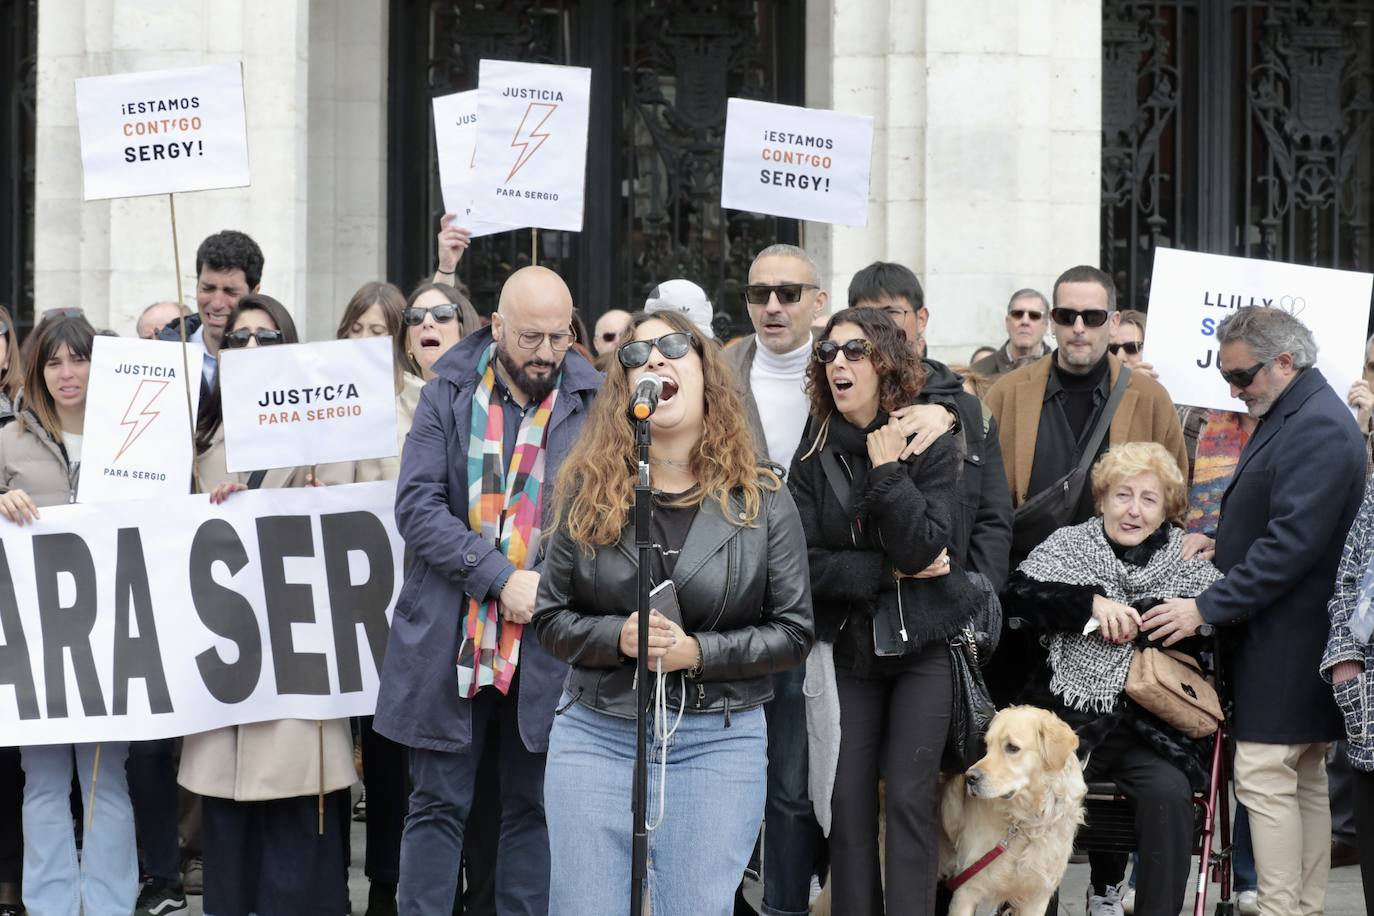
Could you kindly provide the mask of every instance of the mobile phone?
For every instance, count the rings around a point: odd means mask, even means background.
[[[681,628],[685,629],[679,605],[674,580],[668,579],[652,589],[649,596],[650,600],[650,608],[676,624]]]

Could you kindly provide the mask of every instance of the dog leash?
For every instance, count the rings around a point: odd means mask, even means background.
[[[949,891],[953,892],[973,878],[1007,851],[1010,843],[1017,832],[1016,827],[1011,827],[1001,841],[970,866],[945,882]]]

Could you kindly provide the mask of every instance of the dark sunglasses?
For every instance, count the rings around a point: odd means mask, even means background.
[[[670,333],[653,339],[630,341],[620,346],[617,351],[620,364],[627,369],[634,369],[644,366],[649,360],[652,349],[657,348],[661,355],[668,359],[679,359],[686,355],[693,342],[693,336],[688,332],[679,331]]]
[[[847,362],[857,362],[868,358],[874,351],[873,345],[869,340],[856,338],[847,341],[842,344],[832,340],[822,340],[816,344],[814,353],[817,360],[822,363],[828,363],[833,362],[839,353],[843,352]]]
[[[1143,348],[1143,344],[1138,342],[1131,341],[1122,343],[1110,343],[1108,346],[1109,351],[1114,355],[1124,350],[1128,355],[1138,355]]]
[[[224,334],[223,345],[228,348],[242,348],[247,346],[250,339],[256,339],[258,346],[266,346],[279,344],[283,342],[283,333],[279,330],[261,328],[256,330],[240,329]]]
[[[1026,318],[1034,322],[1040,321],[1044,316],[1044,312],[1022,309],[1016,309],[1006,313],[1015,320],[1019,321]]]
[[[776,294],[780,304],[787,305],[799,302],[804,291],[818,289],[817,285],[804,283],[790,283],[775,285],[747,285],[744,289],[744,295],[747,303],[754,305],[767,305],[771,295]]]
[[[10,325],[6,322],[4,320],[0,320],[0,336],[7,335],[10,329]]]
[[[1268,365],[1270,361],[1262,361],[1246,369],[1222,370],[1221,375],[1224,381],[1238,388],[1246,388],[1251,385],[1260,371]]]
[[[1110,314],[1109,310],[1099,309],[1077,310],[1061,307],[1051,308],[1050,315],[1055,324],[1066,327],[1072,327],[1077,319],[1081,318],[1086,328],[1097,328],[1103,326],[1108,320]]]
[[[406,326],[418,326],[422,324],[427,314],[432,316],[435,322],[442,324],[454,320],[458,313],[458,306],[450,303],[433,306],[428,308],[415,306],[407,307],[403,312],[403,321]]]

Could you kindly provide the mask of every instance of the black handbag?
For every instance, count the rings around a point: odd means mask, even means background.
[[[986,732],[997,711],[988,691],[980,670],[975,635],[971,626],[967,626],[963,633],[950,639],[949,644],[951,674],[953,693],[951,708],[950,726],[942,761],[942,770],[953,773],[966,771],[985,754],[984,742]]]
[[[1072,523],[1076,511],[1099,449],[1110,428],[1110,424],[1128,385],[1131,372],[1129,367],[1123,365],[1116,382],[1077,464],[1070,472],[1050,486],[1026,500],[1014,513],[1012,554],[1013,558],[1024,558],[1055,531]]]

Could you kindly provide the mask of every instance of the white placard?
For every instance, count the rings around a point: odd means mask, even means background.
[[[402,580],[403,543],[394,525],[394,481],[345,486],[241,492],[215,507],[202,495],[100,506],[73,505],[43,509],[41,520],[22,529],[0,519],[0,550],[7,572],[0,589],[0,746],[168,738],[236,724],[287,718],[328,719],[373,714],[392,612]]]
[[[220,350],[219,366],[227,467],[231,473],[395,456],[397,452],[396,399],[392,339],[386,336],[362,339]]]
[[[476,173],[477,114],[478,90],[470,90],[433,98],[436,145],[441,187],[445,210],[456,215],[456,224],[469,230],[473,238],[519,228],[480,220],[473,215],[472,196]]]
[[[473,213],[480,220],[511,226],[527,226],[580,232],[582,226],[590,95],[591,71],[585,68],[482,59],[479,65],[476,180],[472,188]]]
[[[92,349],[77,498],[81,504],[142,499],[191,493],[191,470],[194,459],[191,418],[198,409],[203,353],[198,347],[187,345],[184,369],[181,343],[97,336]],[[188,415],[186,391],[189,386],[192,407]]]
[[[250,178],[241,63],[232,63],[189,68],[76,79],[76,104],[82,156],[85,200],[91,200],[247,186]]]
[[[1374,275],[1272,261],[1205,254],[1157,247],[1152,271],[1145,355],[1175,403],[1223,410],[1244,411],[1243,403],[1231,397],[1229,388],[1217,369],[1216,325],[1240,308],[1254,305],[1280,308],[1292,314],[1312,332],[1318,347],[1317,367],[1344,402],[1351,384],[1361,376]]]
[[[792,218],[854,226],[867,225],[870,172],[874,122],[872,117],[733,98],[728,100],[724,147],[721,203],[723,207]]]

